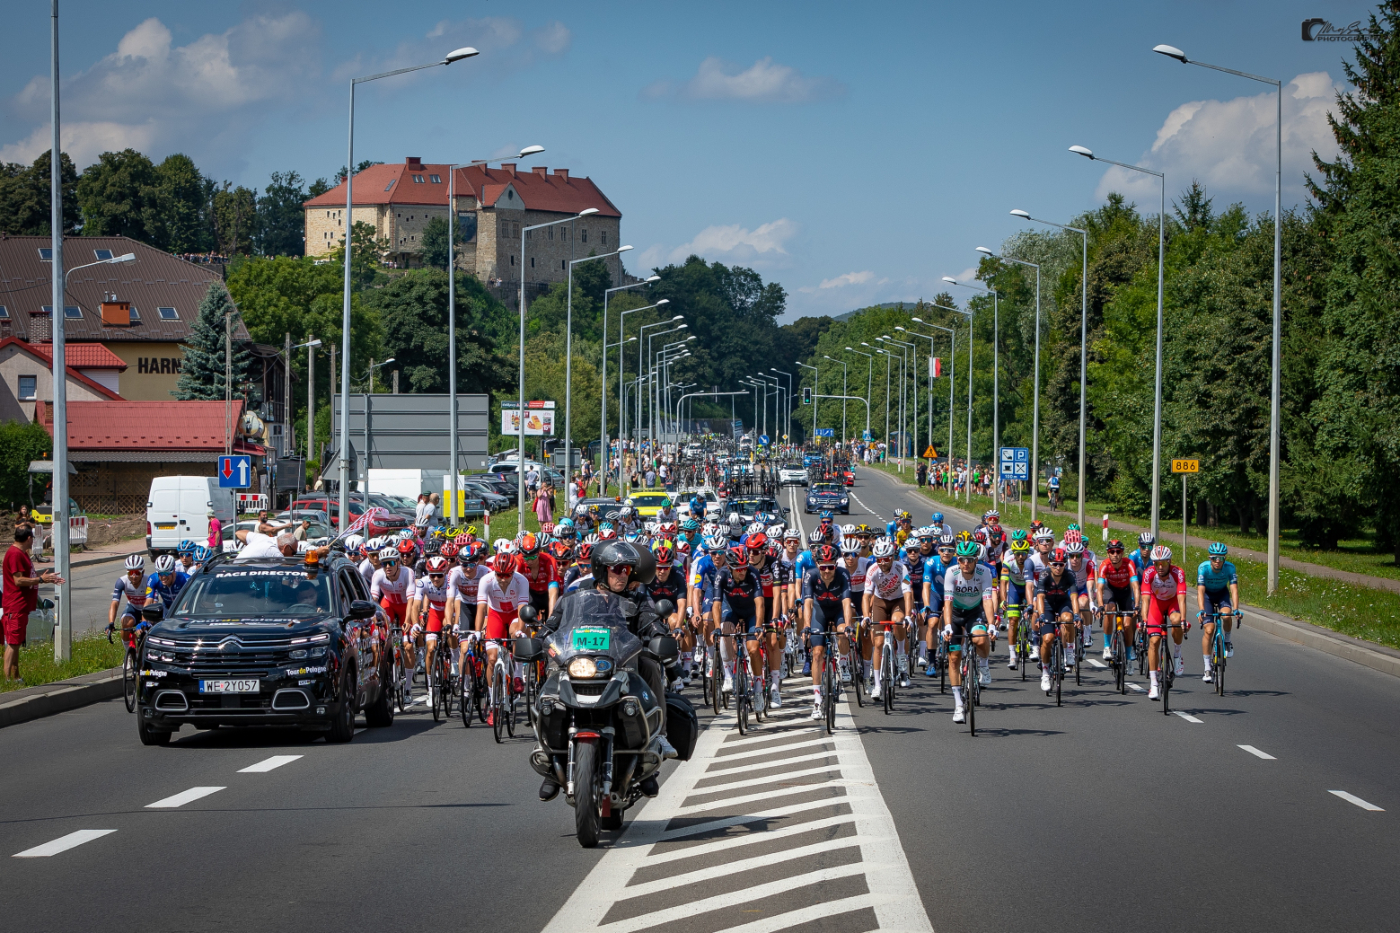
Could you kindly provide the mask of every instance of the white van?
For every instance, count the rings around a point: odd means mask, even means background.
[[[147,502],[147,550],[153,559],[161,554],[175,552],[182,541],[189,540],[199,544],[207,544],[209,531],[207,512],[213,508],[221,524],[224,539],[232,536],[236,519],[234,489],[220,489],[217,477],[183,476],[169,476],[153,478]]]

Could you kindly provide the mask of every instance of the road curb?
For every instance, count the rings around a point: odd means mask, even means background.
[[[1246,614],[1243,627],[1253,627],[1284,640],[1328,654],[1395,677],[1400,677],[1400,652],[1299,620],[1287,619],[1265,609],[1245,603]],[[923,496],[911,487],[910,492],[935,509],[957,513],[975,522],[976,517],[962,509],[936,503]],[[898,487],[907,485],[879,470],[869,469],[870,473],[883,477]]]
[[[25,695],[0,703],[0,728],[25,722],[121,696],[123,691],[121,668],[113,668],[80,678],[17,691]]]

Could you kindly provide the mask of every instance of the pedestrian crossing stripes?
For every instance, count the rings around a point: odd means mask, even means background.
[[[932,931],[895,829],[846,704],[838,706],[836,734],[828,736],[810,720],[812,690],[805,680],[783,690],[786,705],[740,737],[731,712],[716,718],[700,738],[691,760],[679,766],[546,927],[544,933],[662,933],[859,933],[870,930]]]

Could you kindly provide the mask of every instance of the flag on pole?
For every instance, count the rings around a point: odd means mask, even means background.
[[[941,358],[934,357],[930,357],[929,370],[929,379],[941,378],[942,374],[942,365]]]

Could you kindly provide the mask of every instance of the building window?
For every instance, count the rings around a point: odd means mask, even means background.
[[[438,174],[433,174],[429,176],[431,182],[435,184],[441,184],[441,178]]]
[[[607,245],[607,233],[604,229],[601,233],[601,245]]]
[[[158,307],[158,315],[161,320],[178,320],[178,315],[176,309],[173,307]]]
[[[107,249],[94,249],[93,251],[96,259],[100,261],[108,261],[113,258],[113,254],[111,250]]]
[[[561,271],[566,271],[567,264],[566,260],[561,260]]]
[[[38,254],[42,262],[52,262],[52,248],[38,248]]]
[[[412,176],[414,183],[424,183],[424,179],[422,175],[414,174]]]
[[[531,257],[531,268],[533,269],[535,266],[535,257]]]
[[[6,320],[10,319],[10,315],[6,306],[0,305],[0,319]]]
[[[396,179],[392,179],[386,186],[384,190],[389,191],[394,186]]]
[[[582,243],[587,243],[587,233],[586,229],[581,229],[580,234],[581,234],[580,238]]]
[[[510,257],[510,265],[513,266],[515,265],[514,258],[513,254]]]
[[[138,323],[140,319],[139,311],[135,305],[132,305],[129,310],[129,321],[132,323]]]
[[[20,401],[31,401],[36,399],[37,391],[37,376],[31,375],[20,375],[19,382],[18,397]]]
[[[74,319],[81,318],[81,309],[76,306],[65,306],[64,311],[65,318],[70,319]],[[53,312],[53,307],[50,305],[44,305],[42,308],[42,313],[51,315]]]
[[[548,239],[553,240],[554,236],[554,228],[552,227],[547,228]]]

